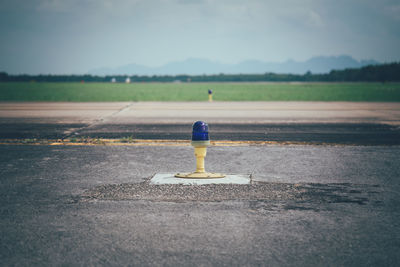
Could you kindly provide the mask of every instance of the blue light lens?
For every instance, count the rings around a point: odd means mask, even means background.
[[[208,89],[208,94],[212,94],[212,90],[210,89]]]
[[[205,141],[209,140],[208,131],[208,124],[202,121],[196,121],[193,125],[192,137],[192,141]]]

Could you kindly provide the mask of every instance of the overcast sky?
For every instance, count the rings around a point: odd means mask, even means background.
[[[302,61],[314,56],[349,55],[357,59],[373,59],[384,62],[400,61],[400,0],[206,0],[0,0],[0,71],[11,73],[27,73],[31,74],[48,73],[58,74],[85,73],[91,69],[101,67],[115,67],[132,63],[150,66],[157,66],[173,61],[180,61],[189,58],[203,58],[224,63],[235,63],[250,59],[279,62],[291,59]]]

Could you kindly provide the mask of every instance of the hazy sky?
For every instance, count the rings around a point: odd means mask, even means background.
[[[265,61],[305,60],[313,56],[324,55],[349,55],[357,59],[373,59],[384,62],[400,61],[400,0],[223,0],[0,0],[0,71],[35,74],[40,73],[84,73],[91,69],[101,67],[114,67],[134,63],[150,66],[158,66],[171,61],[178,61],[190,58],[203,58],[224,63],[235,63],[249,59]]]

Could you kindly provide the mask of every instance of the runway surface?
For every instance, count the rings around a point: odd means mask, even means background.
[[[5,266],[264,266],[397,266],[400,261],[400,129],[400,103],[357,103],[287,102],[217,103],[0,103],[0,263]],[[156,173],[191,172],[195,167],[193,149],[189,144],[192,123],[198,119],[209,123],[211,140],[237,140],[222,146],[213,145],[207,149],[206,170],[213,172],[250,174],[251,185],[212,185],[194,186],[149,184],[149,179]],[[115,146],[99,142],[64,145],[64,140],[84,139],[89,138],[135,139],[143,141]],[[55,143],[45,141],[61,139]],[[6,144],[11,139],[14,145]],[[156,143],[160,139],[169,141]]]
[[[211,266],[228,265],[261,266],[397,266],[400,259],[400,182],[400,146],[342,146],[282,145],[231,147],[209,147],[206,159],[206,170],[216,172],[252,174],[252,185],[165,186],[149,185],[147,180],[157,172],[172,172],[193,171],[195,167],[192,147],[142,146],[137,147],[121,146],[16,146],[0,145],[0,259],[4,266],[21,266],[96,265],[119,266],[132,265],[149,266],[206,265]]]
[[[178,103],[134,102],[130,103],[0,103],[0,121],[1,125],[0,134],[0,139],[55,139],[87,137],[96,138],[121,138],[185,140],[190,139],[191,127],[192,123],[198,120],[205,120],[210,125],[210,134],[214,140],[229,140],[328,143],[355,144],[391,145],[400,143],[400,103],[310,102],[208,102]]]
[[[400,116],[400,103],[352,102],[211,102],[136,102],[78,103],[58,102],[6,102],[0,104],[0,118],[24,119],[27,121],[47,123],[85,123],[89,124],[105,122],[120,123],[190,123],[197,120],[204,120],[210,123],[327,123],[374,123],[399,124]]]

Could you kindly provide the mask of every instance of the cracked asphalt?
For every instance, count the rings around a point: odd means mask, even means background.
[[[189,266],[380,266],[397,266],[400,261],[400,162],[396,108],[376,105],[372,109],[381,111],[363,113],[367,106],[361,103],[351,114],[358,114],[358,122],[348,118],[339,120],[337,115],[313,121],[302,113],[290,123],[283,117],[270,122],[267,109],[257,108],[261,114],[258,122],[232,121],[239,135],[211,117],[210,129],[212,138],[239,140],[245,137],[249,140],[266,140],[265,131],[283,141],[289,141],[296,136],[307,143],[300,145],[276,144],[272,145],[212,146],[207,149],[206,169],[215,172],[252,174],[251,185],[211,185],[195,186],[173,185],[150,185],[148,181],[155,173],[191,171],[195,168],[193,148],[178,143],[174,146],[159,145],[121,146],[96,145],[88,146],[14,145],[0,144],[0,261],[2,266]],[[59,138],[83,135],[123,137],[129,132],[143,133],[143,137],[159,138],[161,130],[170,134],[171,138],[186,138],[186,121],[175,121],[176,131],[152,118],[145,122],[139,115],[150,107],[139,105],[137,120],[128,116],[136,106],[113,104],[90,120],[83,117],[60,119],[56,112],[44,117],[44,113],[55,106],[42,104],[37,111],[15,117],[9,114],[12,105],[0,112],[0,139],[13,138]],[[222,109],[222,116],[229,114],[224,106],[216,106],[215,110]],[[330,110],[340,110],[342,106],[331,103]],[[231,138],[221,138],[231,131]],[[326,144],[313,146],[313,141]],[[320,109],[318,105],[311,105],[313,109]],[[246,118],[244,110],[240,120]],[[73,104],[73,110],[81,106]],[[256,116],[250,107],[250,115]],[[305,112],[306,106],[299,106]],[[25,107],[18,106],[19,112]]]

